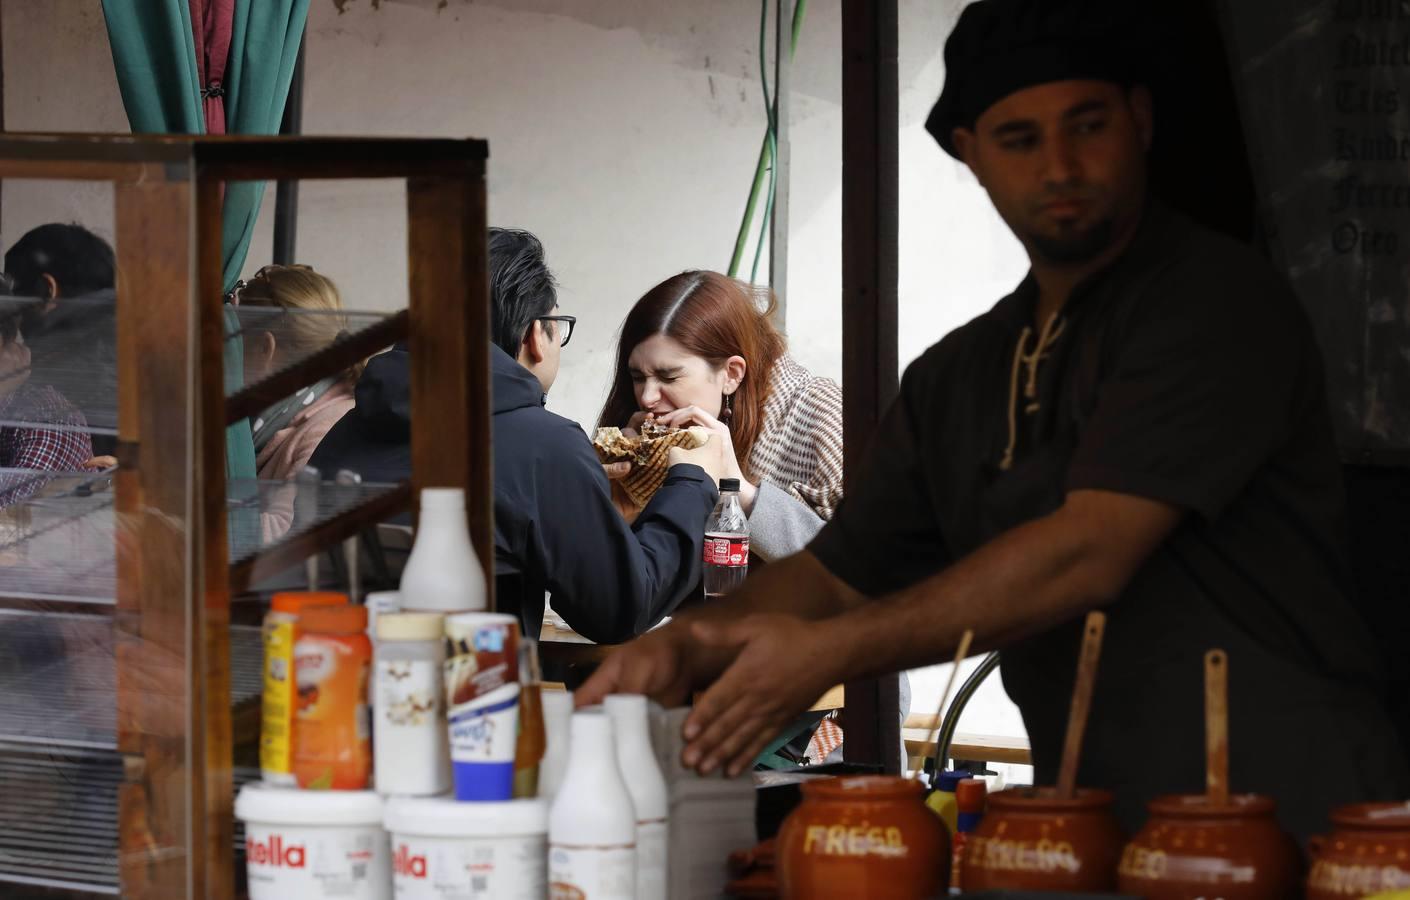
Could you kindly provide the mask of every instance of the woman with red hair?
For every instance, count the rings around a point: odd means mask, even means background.
[[[740,479],[742,504],[749,517],[752,551],[768,561],[801,551],[832,514],[842,494],[842,405],[840,387],[830,379],[813,376],[786,353],[785,341],[770,321],[775,306],[772,293],[711,271],[687,271],[664,281],[646,293],[630,311],[620,335],[613,386],[598,425],[638,427],[648,413],[665,426],[704,426],[728,448],[726,476]]]

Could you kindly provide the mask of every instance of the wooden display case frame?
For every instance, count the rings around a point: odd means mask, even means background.
[[[487,145],[480,140],[7,134],[0,137],[0,178],[106,181],[114,184],[118,354],[117,593],[114,611],[118,748],[124,771],[119,796],[119,875],[122,896],[130,898],[232,898],[234,889],[230,624],[231,597],[264,571],[281,569],[408,505],[422,486],[462,487],[467,491],[471,536],[486,572],[493,570],[488,275],[484,174]],[[409,310],[228,398],[223,383],[222,186],[227,180],[402,179],[406,181]],[[412,482],[295,536],[236,568],[230,565],[227,537],[225,428],[282,395],[399,340],[410,340],[413,418],[436,427],[412,429]]]

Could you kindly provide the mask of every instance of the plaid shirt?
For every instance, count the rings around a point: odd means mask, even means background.
[[[87,424],[83,415],[51,386],[26,384],[7,397],[0,399],[0,431],[0,468],[64,472],[78,471],[93,455],[91,439],[87,431],[18,426],[14,422],[30,422],[84,429]],[[45,479],[11,472],[0,476],[0,507],[26,500],[43,486]]]

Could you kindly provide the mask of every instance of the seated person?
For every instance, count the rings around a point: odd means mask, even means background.
[[[718,437],[725,448],[726,476],[740,479],[742,505],[750,520],[751,553],[768,561],[800,552],[830,518],[842,495],[842,400],[840,386],[831,379],[814,376],[787,353],[785,341],[770,321],[775,302],[770,292],[712,271],[688,271],[667,279],[646,293],[633,307],[622,328],[612,389],[598,425],[636,427],[649,412],[658,424],[681,427],[699,424]]]
[[[84,418],[54,387],[31,380],[31,351],[19,338],[17,318],[12,315],[0,321],[0,508],[27,500],[48,481],[30,472],[72,472],[81,470],[94,454]]]
[[[575,631],[596,642],[618,642],[643,632],[671,613],[700,578],[705,522],[719,496],[715,483],[722,469],[721,445],[713,439],[694,451],[671,450],[671,468],[664,485],[630,526],[613,504],[608,479],[586,435],[576,424],[544,409],[545,395],[557,377],[561,349],[572,335],[572,320],[557,314],[556,287],[537,237],[522,231],[491,229],[489,246],[491,303],[496,574],[515,573],[523,579],[521,619],[527,635],[536,636],[542,624],[544,591],[551,591],[555,608]],[[347,467],[370,481],[396,481],[410,476],[409,353],[402,346],[371,359],[357,387],[357,406],[330,431],[310,461],[326,474]]]
[[[102,238],[78,224],[49,223],[26,232],[4,255],[4,269],[13,286],[14,295],[43,301],[28,306],[20,316],[19,330],[30,353],[30,380],[35,391],[42,386],[51,390],[47,404],[62,400],[90,424],[110,417],[116,408],[117,358],[114,308],[116,263],[113,248]],[[106,455],[94,465],[111,465],[116,439],[111,434],[90,435],[93,451]],[[73,365],[75,353],[82,353],[82,366]]]
[[[258,381],[295,360],[327,347],[345,333],[346,319],[338,313],[344,308],[337,287],[331,280],[304,265],[267,265],[234,288],[234,299],[241,310],[246,384]],[[288,480],[304,468],[325,434],[354,406],[354,388],[365,364],[360,362],[345,371],[304,388],[267,409],[251,422],[259,480]],[[251,315],[251,310],[270,309],[271,316]],[[279,311],[294,311],[295,315],[279,315]]]

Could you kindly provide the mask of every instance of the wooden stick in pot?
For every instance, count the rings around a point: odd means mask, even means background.
[[[1077,672],[1057,784],[1057,796],[1061,799],[1071,799],[1075,794],[1078,765],[1098,666],[1106,616],[1098,611],[1091,611],[1086,619]]]
[[[1206,770],[1206,794],[1212,806],[1225,806],[1229,803],[1228,753],[1227,660],[1225,651],[1218,649],[1209,650],[1205,657]]]

